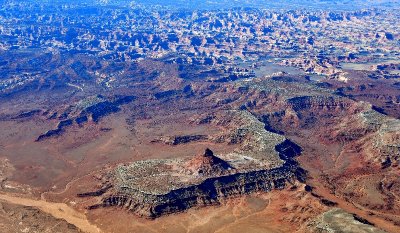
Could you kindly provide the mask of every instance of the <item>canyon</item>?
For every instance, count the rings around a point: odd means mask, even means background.
[[[199,3],[196,9],[173,6],[169,3],[155,4],[125,1],[85,1],[74,3],[58,0],[51,3],[31,0],[23,2],[6,1],[0,8],[0,231],[9,232],[234,232],[363,232],[367,233],[400,232],[400,149],[399,12],[397,3],[385,1],[376,2],[366,1],[351,6],[342,0],[332,3],[313,1],[303,8],[297,0],[288,1],[283,5],[272,4],[267,8],[258,0],[251,3]],[[207,6],[225,4],[221,9]]]

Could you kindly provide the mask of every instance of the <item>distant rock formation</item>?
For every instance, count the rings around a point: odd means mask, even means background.
[[[116,96],[108,100],[104,97],[98,94],[98,96],[84,100],[79,102],[74,105],[70,106],[57,118],[61,120],[58,125],[56,129],[49,130],[43,134],[39,135],[35,142],[43,141],[43,140],[61,135],[66,129],[66,128],[71,126],[75,123],[81,126],[87,122],[91,119],[94,123],[98,123],[102,118],[109,115],[120,111],[122,105],[128,104],[137,98],[133,96]],[[31,113],[26,113],[22,116],[27,116],[31,115],[36,112]],[[57,113],[53,113],[52,118],[57,117]],[[72,111],[73,108],[76,111]]]

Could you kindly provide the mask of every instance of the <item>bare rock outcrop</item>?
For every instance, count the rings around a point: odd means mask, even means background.
[[[297,181],[304,182],[306,173],[293,158],[301,153],[301,148],[283,136],[266,130],[261,122],[255,117],[248,113],[241,111],[233,111],[226,113],[234,117],[234,121],[242,121],[247,123],[241,126],[244,138],[239,148],[231,153],[215,155],[208,147],[204,153],[195,156],[176,159],[150,160],[139,161],[129,164],[120,165],[111,172],[107,173],[107,182],[101,190],[89,192],[90,196],[99,196],[101,200],[88,208],[97,208],[113,206],[120,206],[140,216],[152,218],[167,214],[183,211],[196,206],[200,207],[222,203],[228,198],[235,196],[244,195],[255,192],[267,192],[273,189],[283,189],[287,183],[293,183]],[[77,194],[81,197],[88,196],[83,194]],[[230,134],[237,132],[233,130]]]
[[[211,150],[207,148],[204,153],[196,156],[192,159],[190,160],[186,163],[187,169],[187,170],[193,174],[209,176],[214,175],[221,175],[227,172],[228,170],[233,169],[227,162],[215,156],[213,152]]]

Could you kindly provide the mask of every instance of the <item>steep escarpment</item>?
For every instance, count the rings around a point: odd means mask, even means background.
[[[226,198],[233,196],[242,195],[260,191],[266,192],[271,190],[284,188],[287,182],[293,183],[296,179],[293,168],[287,166],[269,171],[265,170],[243,173],[234,174],[215,178],[210,178],[199,184],[180,189],[175,190],[163,195],[158,195],[146,194],[136,190],[125,190],[126,194],[111,195],[110,197],[103,199],[101,206],[122,206],[143,216],[148,217],[157,217],[165,214],[182,211],[195,206],[203,206],[220,203]]]
[[[252,171],[239,170],[231,169],[234,170],[225,175],[203,179],[198,183],[190,184],[164,192],[156,192],[152,193],[147,190],[141,190],[134,187],[129,187],[121,185],[112,193],[102,199],[101,203],[89,207],[94,208],[112,206],[120,206],[141,216],[153,218],[166,214],[183,211],[195,206],[204,206],[222,203],[227,198],[234,196],[243,195],[260,191],[267,192],[273,189],[281,189],[285,187],[288,182],[293,183],[298,179],[303,179],[304,171],[298,168],[297,164],[287,161],[283,166],[271,169],[263,169]],[[286,155],[282,150],[282,157],[289,157],[293,156],[292,152],[297,151],[298,148],[288,148],[289,143],[285,142],[286,145],[278,146],[279,147],[285,147],[288,154]]]
[[[292,98],[287,101],[289,105],[292,109],[296,111],[305,110],[342,110],[349,109],[353,104],[354,106],[354,102],[347,99],[342,98],[334,96],[299,96],[301,97],[296,97]]]
[[[400,212],[398,192],[400,183],[398,179],[399,169],[400,151],[399,120],[392,118],[377,110],[372,104],[365,102],[359,102],[318,87],[303,87],[301,83],[287,82],[282,81],[280,86],[269,79],[259,79],[252,82],[240,82],[237,90],[247,97],[246,104],[241,105],[265,124],[265,129],[291,139],[300,145],[304,151],[300,159],[301,165],[308,170],[310,175],[314,179],[308,179],[307,183],[320,189],[325,188],[339,199],[354,203],[358,206],[377,215],[384,213],[390,213],[398,215]],[[389,221],[396,225],[400,224],[398,217],[384,217]],[[317,192],[319,196],[326,197],[325,191]]]
[[[49,130],[37,138],[36,141],[41,141],[53,137],[57,136],[65,132],[66,128],[73,125],[75,123],[80,126],[91,121],[97,123],[103,118],[109,115],[121,111],[121,106],[129,103],[135,100],[136,97],[132,96],[115,96],[112,98],[108,99],[100,95],[98,95],[80,101],[72,105],[66,107],[61,113],[55,112],[47,112],[43,116],[47,116],[48,120],[53,119],[58,119],[59,122],[56,128]]]
[[[154,218],[166,214],[183,211],[195,206],[204,206],[222,203],[229,197],[244,195],[256,192],[266,192],[276,189],[283,189],[287,183],[294,183],[298,180],[304,182],[306,172],[300,168],[294,157],[298,156],[302,151],[299,146],[282,136],[265,130],[264,125],[255,117],[246,111],[230,111],[215,117],[215,123],[223,125],[232,125],[232,122],[244,122],[237,128],[224,134],[219,135],[215,138],[223,138],[232,143],[230,139],[235,138],[234,134],[240,134],[241,139],[233,142],[242,145],[231,153],[215,155],[210,149],[206,149],[204,153],[191,157],[177,159],[145,160],[119,166],[107,174],[101,190],[78,194],[82,197],[93,196],[101,196],[101,201],[90,206],[91,209],[96,208],[114,206],[120,206],[140,216]],[[229,121],[222,120],[229,116]]]
[[[388,168],[392,162],[398,161],[400,157],[400,146],[399,142],[400,136],[400,122],[398,119],[390,118],[374,110],[370,106],[361,111],[344,116],[336,120],[335,124],[330,124],[327,129],[328,133],[321,135],[328,142],[341,144],[350,151],[355,151],[359,154],[362,154],[363,160],[375,165],[382,163],[382,166]]]
[[[300,96],[291,98],[283,101],[282,107],[275,109],[269,112],[264,110],[265,106],[261,111],[259,109],[256,113],[260,120],[264,123],[267,130],[282,134],[291,132],[294,133],[299,129],[316,129],[324,124],[333,124],[333,121],[347,115],[355,115],[363,111],[367,106],[363,103],[359,103],[343,97],[335,96],[327,96],[323,95],[319,96],[305,96]]]

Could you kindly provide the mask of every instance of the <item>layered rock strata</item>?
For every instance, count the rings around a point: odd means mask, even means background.
[[[107,175],[107,182],[101,192],[94,192],[78,194],[82,197],[89,196],[101,196],[101,201],[89,208],[116,206],[122,207],[140,216],[154,218],[166,214],[184,211],[192,207],[206,206],[222,203],[226,198],[258,192],[267,192],[273,189],[283,189],[287,183],[293,183],[297,180],[304,181],[305,171],[300,168],[294,158],[301,153],[301,148],[281,135],[270,132],[264,129],[264,125],[248,112],[233,111],[228,113],[242,120],[246,119],[247,124],[242,125],[243,137],[242,147],[229,154],[215,155],[210,149],[206,149],[204,153],[196,156],[177,159],[151,160],[139,161],[125,165],[121,165]],[[261,126],[254,130],[248,130],[257,125]],[[260,147],[250,145],[259,143]]]

